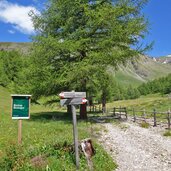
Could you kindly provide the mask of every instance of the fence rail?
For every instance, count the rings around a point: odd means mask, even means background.
[[[152,110],[154,111],[148,111],[144,109],[139,110],[135,110],[135,108],[129,109],[128,109],[125,107],[121,107],[117,108],[115,107],[114,106],[113,111],[109,112],[110,113],[114,115],[114,116],[118,116],[118,118],[122,118],[124,116],[125,119],[128,119],[128,117],[134,120],[132,121],[135,122],[139,122],[137,121],[146,122],[151,122],[154,127],[158,127],[156,126],[162,122],[167,124],[169,130],[171,127],[171,113],[170,108],[168,111],[164,112],[158,111],[155,109]]]
[[[88,108],[87,108],[89,112],[102,112],[102,105],[101,104],[98,104],[94,105],[88,106]]]

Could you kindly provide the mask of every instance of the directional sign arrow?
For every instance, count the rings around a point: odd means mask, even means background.
[[[60,98],[63,99],[76,98],[85,98],[86,96],[86,92],[61,92],[59,95]]]
[[[88,103],[87,102],[88,100],[84,98],[82,98],[82,104]]]
[[[71,99],[61,99],[60,102],[61,106],[68,105],[76,105],[85,104],[87,101],[87,99],[83,98],[75,98]]]

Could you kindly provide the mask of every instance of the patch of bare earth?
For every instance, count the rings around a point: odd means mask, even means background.
[[[150,128],[148,129],[140,127],[132,123],[125,123],[117,126],[110,123],[106,123],[101,125],[103,125],[105,129],[101,132],[101,136],[99,139],[99,141],[113,158],[117,162],[118,166],[117,171],[171,171],[171,138],[164,137],[160,134],[156,132],[154,128]]]

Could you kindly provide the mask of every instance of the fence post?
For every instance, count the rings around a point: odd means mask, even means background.
[[[121,107],[120,105],[119,111],[120,119],[121,117]]]
[[[170,108],[167,113],[168,117],[167,115],[168,123],[168,129],[170,129]]]
[[[146,122],[146,113],[144,108],[143,112],[144,122]]]
[[[154,121],[154,125],[152,126],[156,127],[157,126],[156,113],[156,109],[154,109],[153,112]]]
[[[128,118],[128,116],[126,106],[125,109],[124,107],[125,111],[126,121]]]
[[[133,122],[137,122],[136,121],[135,109],[133,107],[132,111],[133,109],[133,118],[134,118]]]
[[[113,111],[113,115],[116,116],[115,114],[116,110],[114,106]]]

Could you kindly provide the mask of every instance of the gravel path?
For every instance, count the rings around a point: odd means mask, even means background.
[[[104,147],[111,155],[118,165],[117,171],[171,171],[171,138],[167,138],[162,136],[151,129],[148,129],[140,127],[131,123],[125,123],[121,125],[116,126],[111,123],[102,124],[105,129],[101,132],[101,136],[99,140]]]

